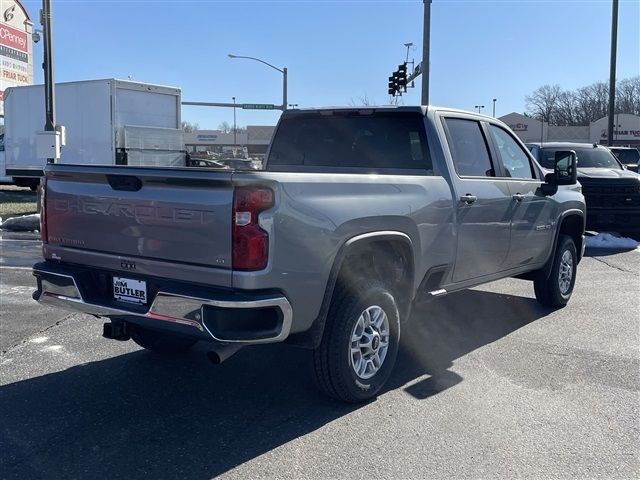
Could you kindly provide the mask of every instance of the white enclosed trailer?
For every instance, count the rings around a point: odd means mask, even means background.
[[[155,165],[160,166],[185,165],[183,132],[181,128],[181,91],[177,88],[113,79],[104,79],[56,84],[56,122],[66,128],[66,143],[62,150],[59,163],[94,165]],[[43,131],[45,122],[43,85],[7,88],[4,95],[5,109],[5,140],[6,174],[13,177],[16,184],[27,186],[38,183],[47,160],[37,156],[37,132]]]

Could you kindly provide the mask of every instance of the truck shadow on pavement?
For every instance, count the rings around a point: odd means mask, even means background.
[[[553,311],[538,304],[535,299],[475,290],[468,290],[452,294],[414,309],[411,319],[402,332],[402,347],[390,388],[397,388],[426,375],[428,376],[406,387],[405,391],[419,399],[427,398],[460,383],[463,378],[449,370],[455,360],[485,345],[489,344],[546,315]]]
[[[362,407],[335,402],[318,395],[312,382],[309,352],[286,346],[261,346],[244,349],[218,367],[209,364],[200,350],[178,358],[166,359],[142,350],[73,367],[62,371],[6,385],[0,388],[0,478],[211,478],[309,433]],[[472,290],[453,294],[416,309],[412,321],[405,329],[401,355],[388,389],[399,388],[416,379],[421,379],[405,389],[413,396],[424,399],[460,382],[462,378],[448,370],[456,359],[482,346],[495,341],[550,312],[537,306],[533,299]],[[300,462],[310,461],[311,448],[306,448]]]

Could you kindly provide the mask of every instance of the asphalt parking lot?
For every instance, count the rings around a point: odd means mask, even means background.
[[[554,312],[537,305],[530,282],[509,279],[442,298],[416,309],[410,323],[404,327],[402,352],[388,389],[375,401],[359,406],[342,405],[319,396],[312,383],[308,352],[283,345],[249,347],[217,367],[206,360],[204,344],[188,355],[166,360],[129,343],[102,339],[100,319],[41,307],[30,298],[34,283],[28,267],[40,252],[33,234],[2,234],[0,263],[2,319],[0,325],[0,477],[5,478],[230,478],[567,478],[639,478],[640,469],[640,251],[591,251],[580,265],[575,293],[568,307]]]

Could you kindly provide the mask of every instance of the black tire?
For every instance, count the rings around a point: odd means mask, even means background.
[[[400,321],[398,309],[393,295],[383,283],[375,280],[362,280],[359,285],[347,288],[337,284],[329,311],[322,340],[319,346],[314,350],[313,359],[316,382],[321,391],[333,398],[352,403],[362,402],[375,397],[385,384],[391,374],[397,356],[400,333]],[[386,353],[377,371],[369,378],[361,378],[352,367],[352,355],[350,351],[352,336],[356,324],[365,310],[378,307],[385,313],[388,323],[388,344]],[[382,349],[381,342],[378,340],[376,351],[380,353]]]
[[[136,327],[131,333],[131,337],[135,343],[148,350],[165,355],[173,355],[187,352],[198,340],[185,337],[147,329],[140,327]]]
[[[553,263],[550,274],[548,278],[541,278],[534,280],[534,289],[536,298],[538,302],[547,307],[560,308],[564,307],[568,302],[572,294],[574,288],[577,270],[577,264],[578,260],[576,247],[572,238],[565,235],[561,235],[554,255]],[[563,265],[563,257],[567,251],[571,258],[571,276],[567,290],[560,287],[561,268]]]

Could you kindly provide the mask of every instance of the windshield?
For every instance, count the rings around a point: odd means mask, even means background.
[[[578,168],[606,168],[621,169],[621,167],[612,154],[607,150],[603,148],[570,148],[577,153],[577,164]],[[553,169],[554,165],[555,151],[567,150],[567,148],[543,148],[541,151],[541,163],[544,168]]]
[[[621,162],[625,164],[635,164],[639,163],[640,159],[640,152],[636,149],[612,149],[612,151]]]

